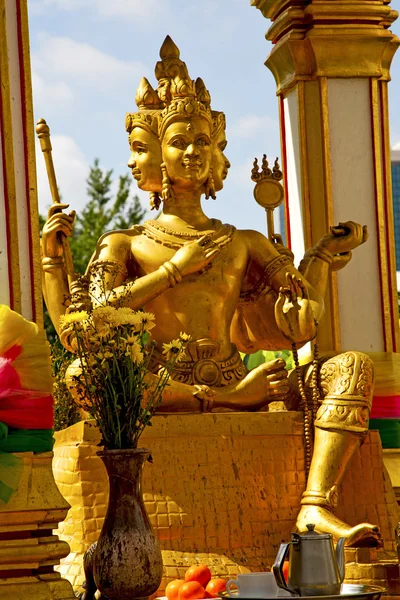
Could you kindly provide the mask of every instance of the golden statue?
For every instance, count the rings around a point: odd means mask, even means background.
[[[211,111],[209,94],[202,80],[192,81],[176,45],[168,36],[162,45],[156,69],[158,87],[155,91],[146,79],[142,79],[136,97],[138,112],[128,114],[126,120],[131,156],[128,164],[140,189],[150,192],[152,208],[163,207],[159,217],[127,230],[107,232],[100,238],[87,272],[94,273],[99,264],[113,264],[118,273],[107,280],[107,286],[113,288],[115,301],[124,296],[129,282],[129,295],[126,301],[132,309],[144,309],[156,314],[156,327],[151,331],[159,349],[152,379],[162,363],[162,344],[176,338],[182,330],[191,336],[184,359],[179,363],[163,396],[160,412],[256,411],[274,401],[293,401],[302,385],[307,395],[310,389],[310,369],[304,369],[303,377],[288,377],[284,362],[279,359],[262,365],[248,373],[238,351],[251,353],[261,349],[288,349],[293,342],[299,347],[313,339],[324,310],[324,296],[330,271],[346,265],[353,250],[367,239],[367,229],[353,222],[341,224],[341,236],[334,229],[306,254],[298,270],[288,249],[255,231],[243,231],[206,216],[201,205],[201,196],[213,197],[221,190],[230,165],[224,154],[226,143],[224,113]],[[334,516],[338,484],[354,451],[360,446],[367,432],[372,395],[373,369],[370,358],[358,352],[347,352],[321,362],[318,384],[321,401],[315,420],[315,443],[307,485],[297,523],[298,531],[305,531],[307,523],[314,523],[317,530],[345,537],[347,545],[377,545],[380,535],[377,527],[364,523],[352,528]],[[69,294],[61,238],[72,234],[74,214],[62,214],[58,206],[51,208],[42,235],[44,296],[53,322],[58,331],[59,316],[65,313],[65,297]],[[60,332],[64,346],[74,349],[71,331]]]

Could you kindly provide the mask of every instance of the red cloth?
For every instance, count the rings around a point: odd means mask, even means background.
[[[20,379],[16,371],[11,363],[21,353],[21,348],[15,345],[3,356],[0,357],[0,422],[17,429],[52,429],[54,424],[53,413],[53,397],[42,392],[22,389]]]
[[[19,394],[0,399],[0,421],[11,427],[19,429],[53,429],[53,399],[51,395],[43,396],[38,396],[39,392],[31,392],[22,390]]]
[[[373,400],[371,413],[370,417],[374,419],[387,418],[394,418],[400,419],[400,395],[394,396],[374,396]]]

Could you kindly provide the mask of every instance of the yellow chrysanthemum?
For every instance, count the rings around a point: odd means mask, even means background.
[[[144,357],[139,343],[135,342],[135,343],[129,346],[130,354],[131,359],[134,364],[140,365],[143,361]]]
[[[115,324],[116,320],[116,314],[117,312],[115,308],[111,306],[99,306],[94,309],[92,313],[92,318],[95,323],[104,322],[111,324]]]
[[[153,313],[147,312],[141,312],[143,313],[138,313],[139,318],[140,316],[141,324],[142,326],[144,331],[148,331],[152,329],[155,325],[155,316]]]
[[[184,353],[181,340],[179,338],[163,344],[163,354],[165,354],[168,361],[176,359],[177,361]]]
[[[80,323],[87,320],[88,319],[88,315],[87,311],[79,311],[75,312],[72,312],[64,315],[60,317],[60,324],[61,326],[76,323]]]
[[[119,308],[116,312],[116,322],[120,325],[130,325],[137,328],[141,325],[141,320],[138,313],[129,308]]]
[[[190,335],[183,332],[180,332],[180,333],[179,337],[181,341],[186,342],[190,341],[191,337]]]

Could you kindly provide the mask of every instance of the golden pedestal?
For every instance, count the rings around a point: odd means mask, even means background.
[[[54,566],[59,565],[61,559],[69,554],[68,544],[64,541],[60,541],[53,531],[66,516],[69,506],[60,493],[55,484],[51,467],[53,452],[39,453],[28,452],[15,454],[25,462],[18,487],[7,504],[0,500],[0,600],[72,600],[74,596],[70,582],[61,578],[60,572],[54,572]]]
[[[199,560],[209,565],[214,575],[229,576],[242,572],[270,569],[281,541],[288,540],[294,525],[305,483],[302,412],[275,412],[271,413],[239,413],[156,416],[141,438],[141,445],[151,449],[154,462],[146,465],[143,476],[143,491],[146,508],[163,550],[164,574],[161,591],[169,580],[182,577],[187,567]],[[100,437],[92,421],[84,421],[56,434],[53,467],[54,475],[61,492],[71,505],[67,519],[59,526],[59,535],[71,546],[71,554],[61,561],[60,571],[77,589],[84,580],[82,561],[84,551],[99,535],[106,508],[108,487],[105,469],[96,454]],[[384,549],[371,554],[369,563],[360,562],[360,557],[351,550],[347,550],[347,576],[349,582],[366,580],[395,589],[389,579],[398,574],[398,563],[395,545],[394,531],[399,519],[399,511],[390,481],[384,471],[379,433],[372,431],[360,451],[354,456],[341,487],[338,516],[351,524],[367,521],[379,524],[385,541]]]

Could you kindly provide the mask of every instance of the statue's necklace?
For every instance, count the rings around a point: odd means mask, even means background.
[[[141,227],[141,231],[145,236],[166,247],[177,250],[183,246],[189,241],[193,241],[207,235],[215,239],[223,235],[233,236],[235,229],[232,225],[223,225],[220,220],[212,219],[213,229],[193,232],[184,232],[170,229],[162,225],[156,221],[146,221]]]

